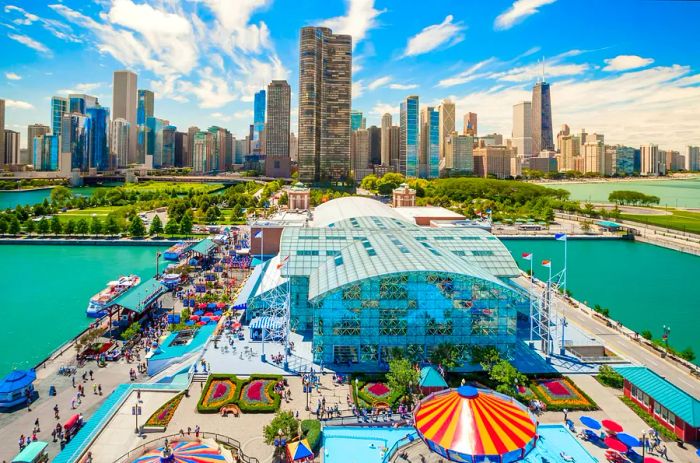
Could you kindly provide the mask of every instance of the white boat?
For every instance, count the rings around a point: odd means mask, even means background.
[[[108,308],[114,300],[127,290],[139,284],[141,279],[138,275],[121,276],[119,279],[108,283],[106,288],[96,294],[90,299],[86,312],[87,317],[98,318],[106,314]]]

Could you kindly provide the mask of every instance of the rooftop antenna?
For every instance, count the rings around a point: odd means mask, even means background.
[[[543,55],[542,60],[542,81],[544,84],[545,80],[545,59]]]

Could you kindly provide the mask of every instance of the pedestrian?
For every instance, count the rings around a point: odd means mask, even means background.
[[[22,451],[24,448],[25,444],[25,440],[24,435],[21,435],[18,442],[20,451]]]
[[[666,460],[668,461],[669,459],[667,453],[667,449],[665,445],[666,444],[661,443],[663,444],[659,444],[658,448],[658,452],[660,456],[661,456]]]
[[[75,409],[76,407],[76,400],[74,397],[71,401],[71,409]]]
[[[191,434],[191,428],[189,425],[187,428],[187,435],[190,436]]]
[[[58,404],[55,404],[54,408],[53,408],[56,421],[60,419],[59,414],[59,409]]]
[[[565,408],[562,411],[564,415],[564,422],[566,425],[568,418],[568,414],[569,410]]]
[[[37,417],[34,424],[37,431],[38,432],[40,432],[40,425],[39,418]]]
[[[200,429],[199,425],[196,425],[195,428],[195,437],[199,438]]]
[[[101,397],[102,393],[102,389],[101,384],[98,384],[98,393]]]
[[[31,412],[31,399],[28,397],[27,396],[26,402],[28,410],[28,412]]]
[[[72,379],[72,387],[75,388],[76,388],[75,377],[75,375],[73,375],[71,379]]]
[[[89,370],[89,374],[91,382],[93,379],[94,381],[93,376],[93,371],[91,370]]]
[[[184,430],[181,428],[179,432],[181,438],[184,438],[185,434],[184,435]]]
[[[51,433],[52,437],[52,441],[55,442],[57,441],[56,436],[56,429],[53,429]]]
[[[93,384],[93,394],[96,395],[97,395],[97,384]]]

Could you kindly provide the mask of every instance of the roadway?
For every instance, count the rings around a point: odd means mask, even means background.
[[[560,296],[555,296],[557,307],[566,306],[566,318],[569,324],[573,324],[584,332],[589,334],[607,348],[633,364],[645,366],[700,400],[700,380],[690,374],[690,369],[668,358],[662,358],[659,353],[642,343],[646,342],[642,337],[635,341],[635,332],[622,326],[616,326],[613,321],[609,326],[595,314],[593,310],[580,303],[578,308],[573,306]],[[518,284],[525,288],[529,287],[529,279],[522,276],[517,279]]]

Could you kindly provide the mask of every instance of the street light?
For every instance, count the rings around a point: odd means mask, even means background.
[[[135,417],[135,433],[139,436],[141,435],[138,423],[138,416],[140,415],[141,411],[141,407],[139,406],[140,400],[140,391],[137,390],[137,399],[132,411]]]
[[[670,326],[664,325],[663,326],[663,330],[664,332],[662,338],[665,343],[667,349],[668,349],[669,343],[669,338],[671,330]]]

